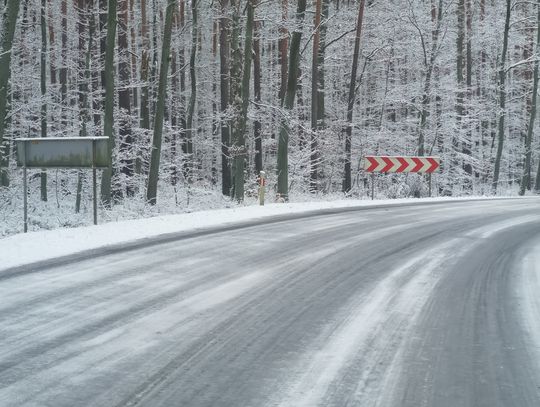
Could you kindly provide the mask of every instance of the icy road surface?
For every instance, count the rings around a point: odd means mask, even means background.
[[[273,223],[191,237],[56,266],[47,265],[0,274],[0,406],[64,407],[87,406],[221,406],[226,407],[303,406],[462,407],[540,406],[540,199],[443,203],[358,210]]]

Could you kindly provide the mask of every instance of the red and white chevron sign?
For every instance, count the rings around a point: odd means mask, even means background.
[[[432,173],[440,167],[440,157],[415,157],[393,156],[365,156],[363,162],[363,169],[368,172],[395,173],[405,173],[409,172],[418,173]]]

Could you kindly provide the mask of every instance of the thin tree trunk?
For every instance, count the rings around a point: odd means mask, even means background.
[[[443,12],[443,0],[439,0],[438,7],[435,4],[434,0],[432,0],[432,6],[431,13],[434,26],[432,33],[432,43],[429,61],[426,61],[427,65],[422,100],[422,107],[420,115],[420,124],[418,132],[418,145],[417,152],[419,156],[423,156],[425,153],[425,134],[431,99],[431,93],[432,77],[435,66],[435,62],[437,57]]]
[[[306,7],[306,0],[298,0],[298,5],[296,14],[296,18],[298,25],[292,36],[290,48],[287,88],[283,106],[286,112],[290,112],[294,106],[295,95],[297,90],[298,70],[300,59],[300,45],[303,27],[302,26],[304,19]],[[286,118],[281,118],[278,145],[277,169],[278,181],[278,193],[280,199],[288,200],[289,189],[288,180],[288,156],[289,126]]]
[[[255,174],[258,176],[263,169],[263,157],[262,134],[262,127],[259,112],[259,105],[261,101],[261,58],[260,35],[260,22],[257,20],[254,24],[254,38],[253,45],[254,53],[253,51],[254,58],[253,62],[254,68],[254,98],[256,105],[257,113],[254,123],[255,157]],[[255,0],[255,6],[257,6],[259,0]]]
[[[186,179],[190,185],[193,181],[194,162],[193,151],[193,121],[195,109],[195,105],[197,100],[197,88],[196,65],[198,34],[198,9],[197,9],[199,0],[192,0],[191,4],[192,12],[192,40],[189,67],[190,75],[191,93],[189,101],[186,122],[185,156],[186,164]]]
[[[471,0],[466,0],[466,75],[466,89],[469,106],[472,106],[472,68],[473,64],[472,47],[472,21],[473,13]],[[464,171],[470,177],[470,186],[473,187],[473,180],[472,178],[473,170],[470,157],[472,154],[472,128],[470,124],[467,124],[466,140],[463,144],[462,151],[468,161],[464,165]]]
[[[314,27],[315,33],[313,39],[312,66],[311,95],[311,132],[310,155],[310,192],[317,192],[318,168],[318,136],[317,132],[319,129],[319,116],[318,112],[319,104],[319,91],[318,87],[320,82],[319,77],[319,54],[321,50],[320,45],[320,30],[322,7],[322,0],[316,0],[316,6],[314,22]]]
[[[47,77],[46,71],[47,53],[47,35],[46,12],[47,0],[41,0],[41,10],[40,14],[41,36],[40,75],[41,91],[41,95],[42,99],[41,104],[41,138],[47,138],[47,106],[46,95],[47,89],[46,85]],[[47,202],[47,172],[43,169],[40,175],[41,181],[41,200]]]
[[[343,192],[348,193],[351,189],[352,184],[351,179],[351,158],[352,136],[352,126],[354,106],[356,95],[356,89],[358,65],[360,50],[360,42],[362,30],[365,5],[365,0],[360,0],[357,22],[355,42],[351,76],[349,89],[347,111],[347,125],[345,129],[345,162],[343,186]]]
[[[188,153],[188,144],[186,141],[187,117],[186,96],[186,68],[185,63],[186,59],[185,52],[186,52],[185,45],[185,41],[182,41],[179,52],[180,79],[180,129],[181,147],[184,157],[187,157]],[[185,0],[180,0],[180,29],[184,32],[185,22]],[[188,174],[188,160],[184,159],[183,170],[184,179],[187,180]]]
[[[512,0],[506,0],[507,5],[506,10],[505,27],[503,37],[503,45],[501,57],[499,64],[498,82],[499,92],[499,110],[498,133],[498,139],[496,156],[495,161],[494,174],[492,186],[493,193],[497,192],[499,180],[501,161],[504,146],[506,103],[506,71],[505,69],[508,46],[508,41],[510,25],[510,20],[512,4]]]
[[[90,65],[93,42],[95,23],[94,15],[91,12],[92,0],[78,0],[77,3],[79,18],[78,28],[79,42],[79,99],[80,125],[79,137],[87,137],[87,125],[90,121],[89,102],[88,103],[89,84],[91,80]],[[75,209],[75,213],[79,213],[82,199],[82,188],[83,174],[79,171],[78,178]],[[85,50],[85,32],[88,25],[88,43]],[[87,17],[90,12],[90,19]]]
[[[141,34],[142,40],[141,63],[140,73],[141,81],[140,124],[141,128],[149,130],[150,129],[149,88],[148,82],[149,78],[149,42],[150,44],[147,16],[147,4],[146,0],[141,0]]]
[[[15,29],[20,6],[20,0],[8,0],[4,8],[2,30],[0,33],[0,186],[9,186],[8,168],[7,170],[8,161],[9,143],[5,142],[6,119],[8,115],[9,108],[8,99],[8,91],[11,72],[11,64],[12,46]]]
[[[280,34],[279,45],[279,56],[281,71],[281,78],[279,92],[279,98],[282,105],[283,105],[285,95],[287,90],[288,74],[288,53],[289,37],[289,33],[286,27],[287,22],[288,18],[288,0],[282,0],[281,4],[282,10],[282,25],[279,30]]]
[[[248,0],[247,7],[247,17],[245,34],[244,53],[244,61],[241,85],[240,98],[236,97],[235,110],[240,115],[236,119],[233,126],[234,172],[234,198],[240,202],[244,200],[244,174],[247,151],[245,143],[245,139],[247,123],[247,115],[249,100],[252,58],[253,36],[254,14],[254,0]]]
[[[114,81],[115,77],[114,70],[114,55],[116,38],[117,0],[108,0],[107,25],[106,47],[104,76],[105,84],[105,102],[104,125],[103,135],[108,138],[108,158],[109,164],[108,168],[103,171],[101,187],[101,199],[103,204],[107,207],[111,207],[111,184],[113,169],[112,155],[115,143],[113,130],[114,120],[113,116],[114,112]]]
[[[229,95],[230,87],[230,70],[229,66],[230,54],[228,10],[229,0],[221,0],[221,17],[219,21],[220,34],[219,38],[220,48],[220,109],[222,117],[221,120],[221,143],[222,175],[222,191],[223,195],[229,196],[231,192],[231,171],[229,159],[230,135],[230,129],[228,121],[224,116],[229,106],[230,94]]]
[[[61,66],[59,73],[60,90],[62,111],[61,116],[61,124],[62,130],[66,129],[68,125],[68,104],[69,106],[68,97],[68,66],[69,62],[68,55],[68,25],[67,21],[68,17],[68,7],[67,0],[61,0],[61,16],[62,14],[61,23]],[[65,183],[65,180],[61,181]]]
[[[231,197],[236,197],[235,186],[235,179],[236,169],[235,165],[237,161],[235,158],[238,152],[235,145],[238,129],[238,122],[241,108],[239,105],[241,98],[242,52],[240,42],[240,13],[240,0],[231,0],[232,14],[231,41],[231,57],[230,80],[230,98],[229,103],[232,107],[231,134],[231,145],[229,149],[229,154],[231,158]]]
[[[465,93],[464,88],[464,76],[463,74],[465,62],[464,48],[465,38],[465,0],[458,0],[457,9],[457,28],[456,51],[457,56],[456,61],[456,77],[457,81],[456,104],[456,124],[457,134],[453,135],[452,142],[453,147],[452,156],[452,165],[450,166],[457,170],[460,164],[457,159],[457,151],[459,147],[459,139],[462,138],[463,124],[465,114],[464,105],[464,97]]]
[[[530,116],[525,145],[525,160],[523,177],[520,188],[520,195],[524,195],[526,190],[531,190],[531,172],[532,150],[532,141],[536,116],[537,106],[537,97],[539,78],[539,61],[537,59],[534,64],[533,83],[532,98],[531,105]],[[535,56],[538,58],[540,54],[540,3],[537,6],[537,37],[536,41]],[[540,182],[537,175],[536,184]],[[539,171],[540,169],[540,162],[539,164]]]
[[[127,196],[133,196],[135,192],[132,182],[134,170],[134,161],[131,155],[133,140],[131,125],[131,92],[130,90],[131,76],[130,58],[128,44],[128,23],[129,19],[128,10],[128,0],[120,0],[120,7],[118,15],[119,30],[118,37],[118,49],[120,61],[118,65],[119,81],[120,88],[118,92],[119,116],[120,153],[121,161],[121,165],[120,172],[124,175],[126,180],[125,191]]]
[[[158,181],[163,129],[164,113],[167,83],[171,40],[172,22],[176,6],[176,0],[169,0],[167,5],[165,21],[162,49],[158,89],[158,94],[154,124],[154,129],[149,176],[148,177],[147,200],[150,204],[155,205],[157,201],[157,189]]]

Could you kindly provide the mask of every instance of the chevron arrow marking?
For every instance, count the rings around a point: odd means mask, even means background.
[[[365,156],[363,163],[364,163],[363,167],[365,171],[370,172],[395,173],[406,173],[410,172],[417,173],[432,173],[439,169],[440,165],[440,157],[418,157],[396,156]]]

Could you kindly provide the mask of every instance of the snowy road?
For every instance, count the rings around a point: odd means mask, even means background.
[[[540,406],[540,199],[516,200],[442,203],[361,210],[266,224],[183,239],[58,266],[0,275],[0,406],[70,407],[79,406],[221,406],[228,407],[301,406],[466,407]]]

